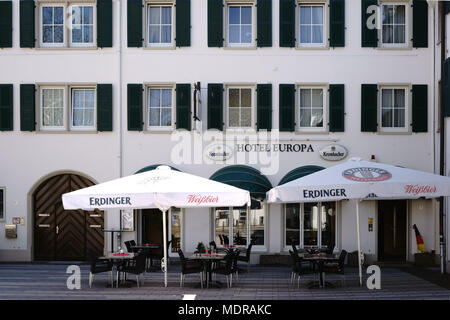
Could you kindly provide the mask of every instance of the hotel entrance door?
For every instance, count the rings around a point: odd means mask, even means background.
[[[381,261],[406,261],[407,223],[407,204],[405,200],[391,200],[389,201],[378,201],[378,259]]]

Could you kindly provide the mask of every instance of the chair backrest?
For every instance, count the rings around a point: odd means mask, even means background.
[[[298,271],[298,255],[297,255],[291,250],[289,250],[290,255],[292,260],[292,267],[293,271]]]
[[[232,251],[233,255],[232,264],[231,268],[233,269],[237,268],[238,259],[240,254],[240,250],[239,249],[235,249],[237,250]]]
[[[298,255],[298,251],[294,242],[292,242],[292,246],[291,244],[293,251],[292,249],[293,253],[295,253],[297,255]]]
[[[229,245],[229,240],[228,236],[224,235],[223,234],[224,244]]]
[[[216,245],[215,241],[211,241],[209,244],[211,248],[217,249],[217,245]]]
[[[246,254],[246,256],[249,260],[250,258],[251,251],[253,244],[254,243],[250,243],[250,244],[247,249]]]
[[[339,260],[338,261],[339,267],[343,267],[344,265],[345,260],[347,253],[347,251],[346,250],[342,250],[339,256]]]
[[[229,250],[226,255],[224,259],[225,261],[225,269],[227,272],[231,272],[233,265],[233,264],[235,257],[235,252],[234,254],[233,250]]]
[[[142,251],[139,251],[139,252],[135,258],[136,263],[135,268],[136,271],[140,273],[141,273],[145,270],[146,256]]]
[[[127,249],[127,251],[131,253],[132,252],[132,248],[131,248],[132,246],[131,241],[125,241],[124,243]]]
[[[130,240],[129,243],[130,243],[132,247],[136,246],[136,244],[135,240]]]

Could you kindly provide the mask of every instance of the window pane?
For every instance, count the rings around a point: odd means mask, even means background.
[[[405,90],[403,89],[395,89],[394,92],[394,108],[405,108]]]
[[[83,7],[83,23],[86,24],[93,24],[93,7],[85,7],[87,6]]]
[[[252,24],[252,11],[251,7],[242,7],[241,12],[241,24]]]
[[[264,205],[262,202],[258,202],[260,203],[260,208],[258,209],[251,209],[250,212],[249,224],[250,228],[250,236],[251,242],[255,245],[264,245],[264,234],[265,216],[265,212]]]
[[[55,108],[54,113],[54,125],[57,126],[63,126],[63,108]]]
[[[240,97],[239,99],[240,90],[238,89],[229,89],[229,105],[231,108],[238,107],[239,107],[240,103]]]
[[[393,120],[392,115],[393,117],[392,110],[393,109],[384,109],[383,107],[382,112],[382,127],[392,127],[393,125]]]
[[[285,241],[287,246],[292,244],[297,245],[299,244],[300,222],[300,208],[299,204],[286,204],[286,210],[285,208],[286,214],[285,219],[286,237]]]
[[[43,26],[43,42],[46,43],[53,43],[53,27],[51,26]]]
[[[322,108],[323,106],[323,90],[321,89],[313,89],[311,90],[312,96],[312,107],[314,108],[318,108],[318,107]]]
[[[43,7],[42,10],[42,14],[43,24],[53,24],[53,7]]]
[[[251,107],[251,89],[241,89],[241,107]]]
[[[393,94],[393,90],[391,89],[382,89],[382,107],[385,108],[391,108],[393,107],[392,103],[393,99],[392,94]]]
[[[311,24],[311,7],[301,6],[300,9],[300,24]]]
[[[327,203],[322,203],[321,210],[321,243],[322,247],[326,247],[331,250],[333,250],[336,244],[335,242],[336,234],[336,215],[335,202],[329,202]]]
[[[160,43],[160,26],[149,26],[149,43]]]
[[[300,108],[310,108],[311,106],[311,89],[300,89]]]
[[[397,128],[401,128],[405,127],[405,110],[403,109],[394,109],[393,111],[394,117],[394,121],[393,126]]]
[[[311,122],[311,127],[323,127],[323,109],[312,109]]]
[[[317,246],[318,244],[318,208],[317,204],[309,203],[304,203],[304,224],[303,222],[304,228],[304,245],[309,246]]]
[[[77,43],[81,43],[82,41],[82,31],[81,27],[73,27],[72,32],[72,42]]]
[[[84,43],[92,43],[93,41],[93,26],[84,26],[83,29],[84,39]]]
[[[395,7],[395,11],[394,15],[393,20],[395,24],[405,24],[405,6],[403,5],[398,5]]]
[[[63,7],[54,7],[54,23],[57,24],[63,24],[64,20],[64,12]]]
[[[250,26],[242,26],[241,29],[241,43],[251,43],[252,39],[252,27]]]
[[[238,7],[229,7],[229,24],[240,24],[240,8]]]
[[[312,26],[312,43],[323,43],[323,26]]]
[[[84,121],[83,122],[84,114],[84,110],[82,109],[75,109],[77,110],[73,110],[73,120],[72,122],[73,126],[82,126]]]
[[[247,245],[247,208],[245,207],[243,208],[233,208],[233,244],[236,245]]]
[[[64,33],[63,35],[64,30],[63,26],[55,26],[54,29],[54,43],[63,43],[64,41]]]
[[[160,24],[161,20],[160,19],[160,8],[158,7],[150,7],[149,10],[149,24]]]
[[[230,108],[229,111],[229,126],[232,127],[238,127],[240,126],[239,119],[239,108]]]
[[[161,126],[171,126],[172,109],[170,108],[161,108]]]
[[[405,28],[406,27],[397,25],[393,27],[393,42],[396,43],[405,43]]]
[[[388,26],[384,25],[383,28],[383,43],[393,43],[393,28],[392,26]]]
[[[171,43],[171,26],[162,26],[161,29],[161,43]]]
[[[244,127],[251,127],[251,108],[241,108],[241,126]]]
[[[301,108],[300,111],[300,127],[310,127],[311,121],[311,110],[309,109],[305,109]]]
[[[161,89],[162,97],[161,106],[167,108],[171,108],[172,106],[172,90],[168,89],[163,89],[162,91]]]
[[[73,6],[75,7],[72,7],[72,24],[81,24],[82,22],[81,16],[82,17],[81,11],[81,7],[77,6]]]
[[[239,25],[235,26],[236,25],[230,25],[229,28],[229,42],[232,43],[240,43],[240,27]]]
[[[160,109],[158,108],[150,108],[149,111],[149,125],[152,126],[159,126],[160,124]]]
[[[312,12],[312,24],[323,24],[323,7],[315,6],[311,8]]]
[[[169,7],[162,7],[161,10],[161,23],[164,24],[171,24],[172,22],[172,15],[171,10],[173,10]]]
[[[151,89],[150,92],[150,107],[153,108],[160,107],[160,95],[161,93],[159,89]]]
[[[385,24],[392,24],[393,22],[394,10],[394,6],[392,5],[383,5],[382,8],[382,23]]]
[[[215,208],[215,242],[218,244],[224,245],[225,244],[229,244],[229,209],[227,208]]]
[[[300,42],[303,43],[311,43],[311,26],[307,25],[309,26],[302,25],[300,28]]]

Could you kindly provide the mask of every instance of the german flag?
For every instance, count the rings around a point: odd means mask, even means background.
[[[416,225],[414,223],[413,227],[415,232],[417,245],[418,250],[423,253],[425,252],[424,242],[422,237]]]

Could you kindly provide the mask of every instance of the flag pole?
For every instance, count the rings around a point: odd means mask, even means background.
[[[358,257],[359,277],[359,281],[361,287],[362,285],[362,272],[361,257],[361,253],[360,234],[360,230],[359,211],[359,205],[360,201],[358,198],[356,201],[356,215],[357,233],[357,237],[358,253]]]

